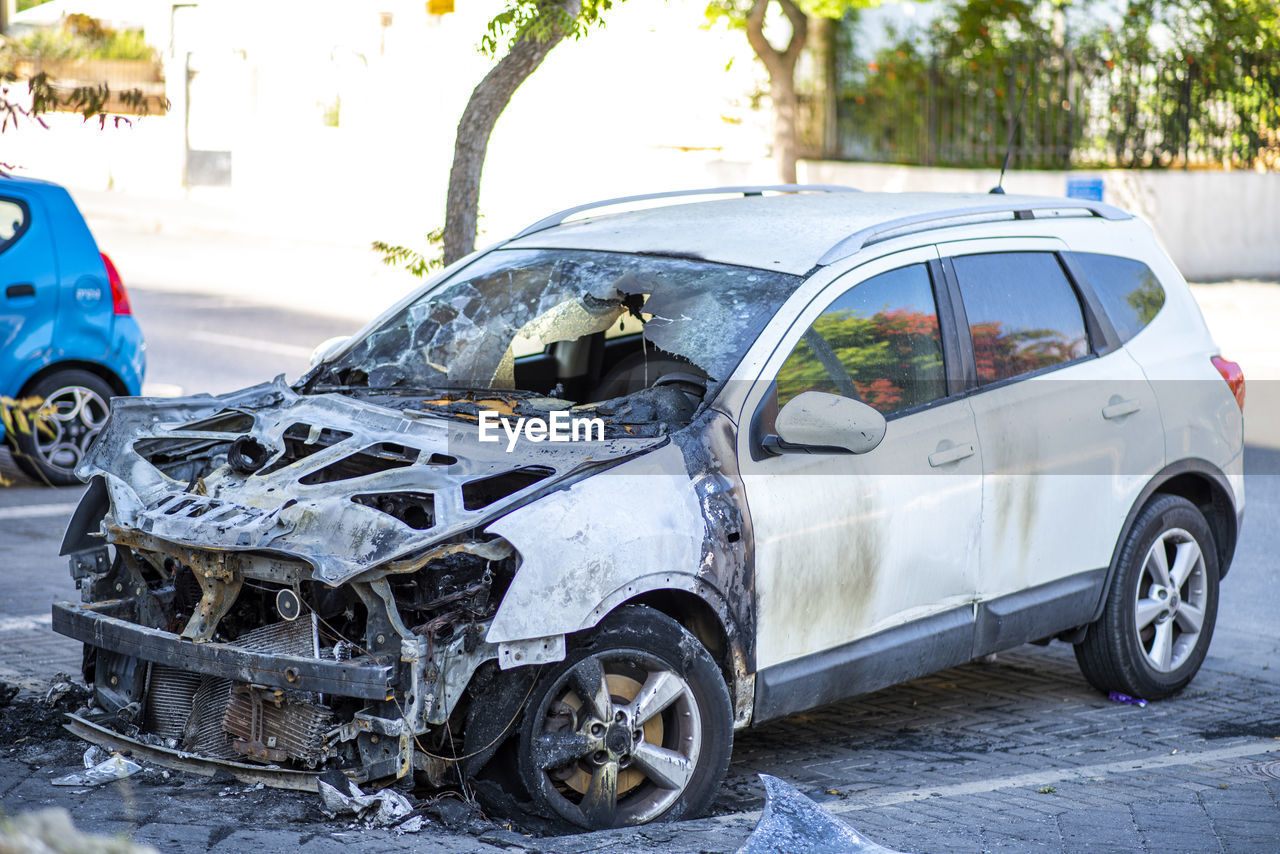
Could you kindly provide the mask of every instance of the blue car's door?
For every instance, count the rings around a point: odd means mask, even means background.
[[[46,361],[52,342],[58,307],[59,277],[50,226],[39,198],[16,187],[0,183],[0,394],[11,396],[18,392],[32,365]]]

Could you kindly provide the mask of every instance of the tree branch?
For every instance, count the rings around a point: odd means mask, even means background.
[[[766,12],[771,0],[754,0],[746,18],[746,33],[748,41],[753,50],[765,65],[772,77],[776,65],[781,61],[781,55],[766,38],[763,33],[763,23]]]
[[[562,27],[556,26],[549,32],[524,35],[517,39],[508,52],[486,75],[473,91],[458,125],[447,196],[444,235],[444,263],[448,264],[474,251],[477,226],[480,179],[489,141],[497,120],[520,85],[535,71],[550,52],[567,34]],[[571,21],[581,11],[581,0],[568,0],[561,8]]]
[[[808,17],[793,0],[776,0],[793,29],[786,47],[779,51],[763,34],[764,20],[768,7],[773,0],[754,0],[746,19],[746,35],[752,49],[765,65],[771,78],[781,74],[786,74],[793,70],[805,46],[808,30]]]
[[[792,0],[777,0],[792,28],[791,38],[783,54],[783,60],[793,68],[800,57],[807,40],[808,28],[808,18],[802,9]]]

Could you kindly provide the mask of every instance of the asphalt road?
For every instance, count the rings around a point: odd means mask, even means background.
[[[247,791],[241,786],[145,773],[131,783],[78,795],[48,786],[50,778],[73,769],[80,748],[0,737],[0,794],[6,814],[52,804],[67,807],[84,830],[127,833],[167,851],[334,850],[494,851],[519,846],[546,851],[733,851],[746,838],[762,804],[757,771],[782,776],[885,845],[916,851],[1276,851],[1280,841],[1280,622],[1274,618],[1280,595],[1274,556],[1279,553],[1280,447],[1266,421],[1251,427],[1247,521],[1230,576],[1223,585],[1218,629],[1202,673],[1182,697],[1142,709],[1110,703],[1083,684],[1067,646],[1024,647],[987,664],[973,664],[741,734],[717,816],[671,828],[537,840],[512,834],[453,836],[436,825],[411,838],[355,829],[320,816],[312,796]],[[349,318],[266,304],[246,298],[151,288],[135,277],[130,295],[149,342],[149,391],[160,394],[227,391],[283,373],[292,379],[305,369],[311,347],[327,337],[353,332],[378,306],[363,306]],[[49,602],[78,596],[56,547],[80,489],[48,489],[20,481],[0,493],[0,678],[37,688],[58,670],[75,671],[79,648],[48,630]],[[0,458],[0,473],[16,478],[11,462]]]

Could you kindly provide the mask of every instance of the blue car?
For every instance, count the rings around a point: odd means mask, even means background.
[[[19,466],[36,480],[54,485],[78,484],[73,471],[106,421],[110,397],[140,394],[145,368],[145,342],[131,309],[123,282],[109,256],[101,253],[80,211],[64,187],[44,181],[0,175],[0,363],[0,396],[12,398],[42,397],[49,405],[45,422],[50,429],[5,435]]]

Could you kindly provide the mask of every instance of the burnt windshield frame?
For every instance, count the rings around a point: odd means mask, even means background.
[[[617,317],[636,313],[635,299],[643,299],[644,339],[649,347],[677,354],[706,371],[713,381],[707,399],[730,376],[748,348],[805,277],[775,271],[665,255],[570,249],[502,249],[488,252],[384,315],[380,323],[368,327],[335,357],[320,364],[299,383],[305,388],[359,390],[370,386],[445,389],[516,390],[511,371],[513,349],[520,340],[536,339],[544,349],[556,341],[574,341],[608,329]]]

